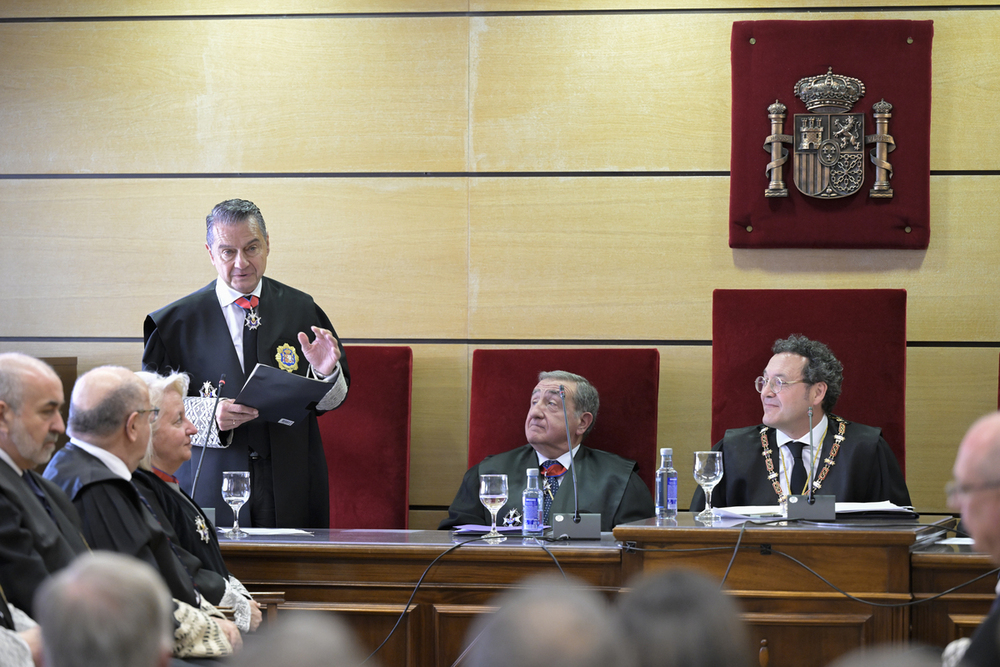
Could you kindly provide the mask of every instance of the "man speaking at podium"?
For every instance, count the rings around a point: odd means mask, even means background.
[[[837,502],[861,502],[890,501],[900,506],[910,506],[910,500],[904,477],[895,457],[878,428],[850,422],[830,413],[841,393],[844,368],[825,344],[797,335],[775,341],[772,350],[773,355],[755,386],[760,395],[763,409],[762,425],[729,430],[713,450],[723,452],[724,472],[722,480],[712,493],[712,506],[776,505],[791,495],[805,495],[811,483],[815,494],[834,495]],[[699,488],[692,499],[691,511],[703,510],[705,502],[704,492]],[[817,448],[810,447],[810,409],[812,413],[812,441]]]
[[[257,410],[233,402],[257,362],[328,382],[332,387],[317,407],[324,411],[338,406],[346,397],[350,378],[344,352],[327,316],[308,294],[263,276],[269,252],[269,240],[262,213],[251,201],[232,199],[218,204],[206,218],[208,253],[219,279],[146,317],[144,327],[143,369],[157,373],[184,372],[191,376],[191,395],[213,398],[222,394],[215,416],[222,448],[206,448],[194,498],[201,507],[216,507],[217,522],[232,516],[232,510],[224,503],[221,493],[222,471],[250,471],[252,491],[248,505],[250,525],[272,527],[328,528],[329,498],[327,467],[315,412],[291,425],[255,421]],[[200,451],[176,473],[184,490],[190,490],[200,458]]]
[[[577,468],[577,476],[580,513],[601,513],[601,531],[610,531],[618,524],[653,517],[654,509],[649,490],[638,476],[635,462],[608,452],[587,448],[580,444],[593,427],[599,409],[599,397],[596,389],[582,376],[562,371],[540,372],[538,383],[532,392],[525,427],[528,444],[513,450],[488,457],[467,471],[446,519],[441,522],[438,529],[450,529],[463,524],[489,525],[492,517],[479,500],[479,474],[506,474],[508,478],[508,502],[497,517],[509,525],[521,525],[522,497],[528,468],[539,468],[543,486],[544,524],[550,524],[552,514],[574,512],[574,497],[571,473],[567,473],[570,463],[570,450],[567,444],[567,423],[573,449],[573,466]],[[566,403],[565,419],[560,387],[564,387]]]

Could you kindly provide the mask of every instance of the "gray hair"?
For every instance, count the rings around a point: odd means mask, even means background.
[[[145,408],[143,395],[140,389],[141,385],[139,381],[124,380],[119,386],[109,392],[99,403],[88,410],[82,409],[76,402],[76,391],[70,403],[68,429],[72,435],[109,436],[122,426],[131,413]]]
[[[497,601],[501,607],[491,615],[482,615],[471,627],[466,637],[469,648],[466,663],[471,667],[506,667],[510,665],[521,667],[613,667],[624,664],[621,660],[622,651],[614,624],[604,599],[580,581],[567,581],[560,577],[542,575],[522,582],[523,588],[502,594]]]
[[[0,353],[0,400],[7,404],[15,413],[19,413],[23,402],[24,374],[32,370],[58,378],[54,370],[46,363],[34,357],[18,352]]]
[[[786,339],[778,339],[772,347],[772,354],[789,353],[805,357],[808,361],[802,378],[809,384],[824,382],[828,387],[821,407],[827,414],[832,411],[842,391],[843,373],[843,365],[826,345],[820,342],[811,340],[799,334],[793,334]]]
[[[619,601],[618,619],[625,646],[632,652],[636,667],[750,667],[754,663],[746,628],[732,599],[721,592],[717,582],[694,570],[680,568],[657,574],[641,576],[630,584],[630,590]]]
[[[271,667],[275,665],[293,665],[297,667],[356,667],[364,662],[367,655],[363,653],[351,628],[339,617],[333,614],[315,612],[310,614],[297,614],[291,618],[280,618],[274,629],[264,628],[266,640],[255,643],[253,651],[244,651],[231,660],[234,667]]]
[[[231,225],[244,223],[255,224],[266,242],[268,236],[264,219],[260,210],[253,202],[241,199],[230,199],[217,204],[206,218],[206,239],[210,248],[214,245],[214,231],[216,224]]]
[[[171,652],[173,628],[172,618],[173,604],[169,593],[158,572],[149,565],[135,558],[119,553],[96,551],[82,555],[69,566],[43,583],[37,592],[34,608],[43,633],[45,664],[49,667],[152,667],[158,664],[164,653]]]
[[[149,371],[140,371],[135,374],[145,382],[148,389],[150,402],[153,408],[162,408],[162,402],[164,394],[169,391],[176,392],[182,399],[187,395],[190,384],[190,377],[185,373],[178,373],[174,372],[164,376]],[[151,436],[146,453],[140,462],[140,467],[147,470],[152,470],[153,440],[162,421],[158,419],[151,424]]]
[[[571,382],[575,384],[575,389],[567,389],[573,404],[575,414],[578,419],[583,413],[590,412],[594,417],[583,437],[587,437],[593,429],[596,423],[600,402],[597,390],[586,378],[570,372],[558,370],[541,372],[538,376],[538,381],[551,380],[562,382]]]

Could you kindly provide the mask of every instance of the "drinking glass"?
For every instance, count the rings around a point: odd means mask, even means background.
[[[706,501],[704,510],[695,517],[704,521],[712,521],[715,517],[711,504],[711,495],[714,488],[723,477],[723,464],[721,452],[713,451],[695,451],[694,456],[694,466],[693,475],[695,480],[701,487],[705,494]]]
[[[508,482],[506,474],[481,474],[480,479],[480,490],[479,494],[482,504],[490,511],[492,519],[491,531],[483,537],[490,543],[498,543],[503,541],[507,538],[496,529],[496,519],[497,513],[508,500]]]
[[[234,523],[233,528],[224,534],[231,539],[239,539],[248,536],[248,533],[240,529],[238,521],[238,515],[241,508],[249,499],[251,491],[249,472],[237,471],[223,471],[222,492],[224,500],[234,510]]]

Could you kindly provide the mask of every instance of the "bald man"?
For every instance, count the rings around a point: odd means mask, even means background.
[[[953,480],[948,489],[949,505],[961,513],[963,524],[974,541],[976,550],[989,554],[994,563],[1000,565],[1000,413],[993,413],[977,421],[969,430],[962,441],[953,468]],[[994,603],[990,613],[973,635],[962,660],[961,665],[1000,665],[1000,597]]]
[[[202,601],[191,574],[155,517],[149,509],[132,481],[132,475],[146,451],[151,438],[151,424],[159,411],[151,406],[147,386],[136,374],[124,367],[105,366],[94,369],[80,377],[74,387],[70,403],[69,424],[70,443],[53,456],[43,476],[58,485],[70,498],[82,518],[84,535],[92,548],[120,552],[144,561],[160,573],[174,598],[196,608],[201,607]],[[238,628],[231,622],[222,618],[215,620],[224,636],[216,637],[219,652],[226,653],[242,644]]]

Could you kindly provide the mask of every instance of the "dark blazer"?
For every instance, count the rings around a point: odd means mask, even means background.
[[[67,566],[77,555],[88,551],[79,515],[67,496],[57,486],[30,470],[23,474],[31,476],[41,490],[52,512],[51,517],[40,499],[24,480],[6,463],[0,461],[0,584],[10,603],[32,615],[35,590],[48,576]]]
[[[990,612],[974,633],[960,664],[978,667],[996,667],[1000,662],[1000,598],[994,603]]]
[[[878,428],[855,423],[847,422],[844,440],[833,465],[822,484],[820,494],[833,494],[838,502],[869,502],[889,500],[900,506],[907,506],[911,504],[904,477],[895,457]],[[712,505],[718,507],[752,505],[777,505],[779,500],[769,479],[760,439],[762,425],[727,430],[725,436],[711,449],[723,452],[723,479],[712,492]],[[832,418],[822,447],[819,471],[824,467],[823,460],[829,456],[838,428]],[[780,471],[780,452],[775,440],[775,429],[767,428],[767,436],[775,472]],[[702,489],[697,488],[691,502],[691,512],[704,509],[705,498]]]
[[[635,462],[610,453],[581,446],[574,457],[578,486],[580,512],[601,513],[601,531],[610,531],[618,524],[652,517],[654,513],[653,501],[648,489],[638,476]],[[522,494],[526,484],[526,472],[528,468],[538,468],[538,456],[529,444],[516,449],[488,457],[467,471],[456,496],[449,509],[449,516],[439,524],[439,529],[450,529],[463,524],[490,525],[491,515],[479,500],[479,474],[506,474],[508,478],[508,502],[498,513],[498,526],[511,510],[515,510],[519,518],[522,511]],[[563,478],[553,500],[551,510],[552,514],[574,512],[573,486],[568,473]]]
[[[276,525],[280,527],[329,528],[329,486],[325,454],[315,413],[306,418],[291,426],[269,423],[250,422],[233,431],[232,445],[224,449],[206,449],[194,498],[201,507],[216,507],[216,522],[232,519],[232,510],[221,498],[222,471],[249,471],[248,444],[251,429],[269,442],[275,499]],[[209,285],[147,316],[144,325],[143,369],[163,374],[171,371],[186,372],[191,376],[190,395],[197,397],[205,381],[216,387],[222,374],[227,378],[221,396],[235,399],[246,380],[215,292],[215,280]],[[337,336],[328,318],[308,294],[264,277],[258,310],[262,320],[258,333],[258,362],[277,367],[276,352],[282,344],[294,347],[299,359],[297,374],[305,376],[308,366],[297,338],[297,333],[305,331],[312,340],[311,325],[329,329]],[[180,467],[176,475],[185,489],[190,490],[202,452],[197,446],[191,460]],[[340,369],[349,385],[350,378],[347,361],[341,344]],[[249,525],[249,502],[241,512],[241,521]],[[194,444],[201,444],[203,435],[194,436]],[[224,443],[229,432],[221,434]]]

